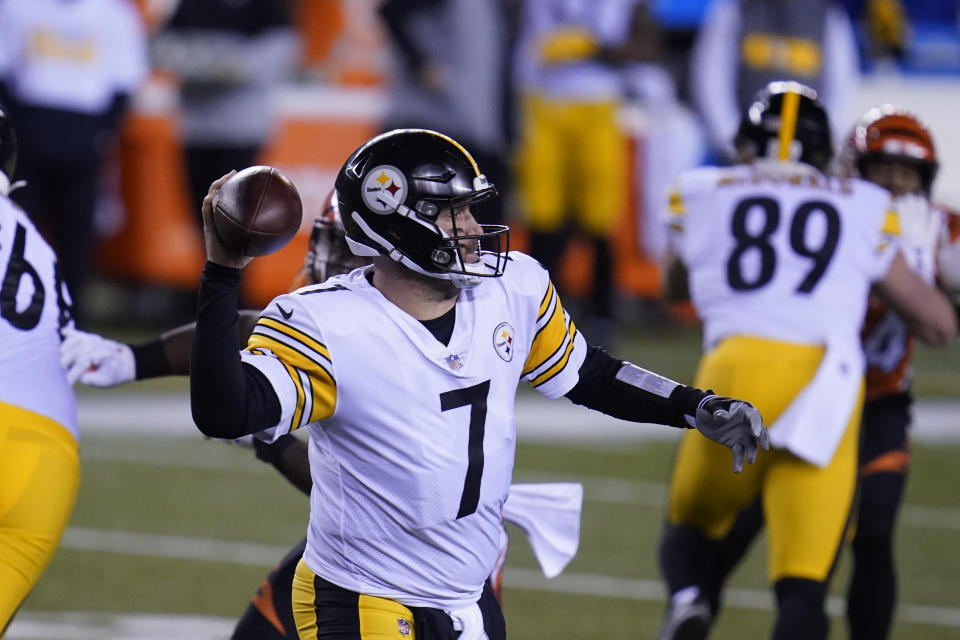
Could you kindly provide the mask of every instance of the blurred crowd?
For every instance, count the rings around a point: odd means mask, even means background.
[[[958,37],[955,1],[833,0],[367,0],[3,0],[0,6],[0,93],[22,140],[15,198],[34,217],[60,255],[79,319],[112,317],[111,310],[89,285],[116,279],[151,301],[140,320],[170,321],[192,316],[190,285],[173,278],[124,271],[124,261],[103,261],[98,244],[145,214],[131,204],[129,148],[121,142],[130,116],[155,115],[157,87],[173,87],[171,104],[163,107],[172,124],[179,176],[170,184],[183,192],[163,206],[181,205],[192,220],[194,236],[181,242],[199,253],[199,203],[210,182],[230,170],[264,162],[266,149],[276,143],[284,116],[276,95],[289,86],[331,88],[322,100],[337,101],[340,88],[373,88],[377,104],[367,124],[375,130],[409,126],[434,128],[462,141],[503,196],[494,210],[480,212],[486,223],[508,222],[520,232],[517,242],[552,271],[585,322],[584,331],[602,341],[613,337],[626,293],[617,285],[618,235],[631,234],[635,257],[655,265],[665,243],[660,217],[667,185],[682,170],[704,163],[730,163],[732,139],[743,108],[755,91],[773,79],[796,79],[818,90],[832,119],[834,140],[843,140],[854,117],[858,78],[878,66],[941,72]],[[330,172],[317,172],[298,185],[303,192],[325,192]],[[165,217],[138,223],[157,239]],[[156,294],[166,286],[187,290],[182,297]],[[163,253],[166,243],[127,250]],[[305,110],[323,114],[323,105],[307,104]]]

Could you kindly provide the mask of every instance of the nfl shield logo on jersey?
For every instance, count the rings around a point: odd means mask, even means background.
[[[401,635],[405,637],[411,635],[411,625],[409,621],[403,618],[398,618],[397,622],[398,624],[398,631]]]
[[[514,352],[514,329],[509,323],[503,322],[498,325],[495,330],[493,336],[493,342],[496,352],[504,361],[509,362],[512,360]]]
[[[458,354],[452,354],[447,356],[446,361],[449,367],[454,370],[460,369],[463,365],[463,364]]]

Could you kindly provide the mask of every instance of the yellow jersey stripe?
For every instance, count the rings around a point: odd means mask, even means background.
[[[290,423],[289,431],[294,431],[299,427],[303,414],[306,395],[300,378],[299,371],[291,365],[284,363],[284,366],[294,384],[296,391],[297,399],[295,408]]]
[[[548,282],[548,286],[543,298],[541,301],[537,316],[538,323],[548,309],[553,296],[554,290],[552,282]]]
[[[290,364],[304,371],[310,376],[328,379],[334,384],[333,375],[325,364],[271,336],[259,333],[253,333],[248,340],[247,350],[252,350],[257,347],[271,351],[275,355],[285,364]]]
[[[524,369],[521,375],[526,375],[532,372],[549,360],[563,345],[568,329],[564,311],[562,305],[558,299],[554,307],[552,316],[548,320],[535,335],[532,343],[531,350],[524,364]]]
[[[794,141],[800,101],[800,94],[794,90],[789,90],[783,94],[783,102],[781,110],[781,122],[778,139],[779,143],[778,152],[778,160],[788,160],[791,143]]]
[[[331,385],[310,379],[310,389],[312,404],[307,422],[311,422],[326,419],[333,415],[337,400],[337,389],[335,385]]]
[[[532,380],[531,384],[535,387],[539,386],[547,382],[560,372],[564,370],[568,362],[575,343],[574,337],[576,333],[576,329],[575,324],[571,321],[568,335],[569,338],[564,355],[549,369]]]
[[[254,354],[262,348],[272,351],[283,364],[292,366],[306,374],[309,380],[311,405],[308,418],[304,423],[327,418],[333,414],[337,398],[337,386],[332,374],[324,365],[306,356],[302,353],[271,337],[261,334],[253,334],[250,338],[247,349]]]
[[[293,326],[282,322],[273,318],[265,317],[261,317],[256,324],[259,326],[269,327],[281,333],[302,344],[306,347],[318,353],[329,360],[330,356],[326,346]]]
[[[885,215],[883,226],[881,230],[883,234],[894,235],[899,235],[902,233],[898,215],[894,210],[888,210]]]

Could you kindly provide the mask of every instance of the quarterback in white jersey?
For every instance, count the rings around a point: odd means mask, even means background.
[[[0,287],[0,343],[4,344],[0,364],[0,636],[51,559],[71,514],[79,483],[79,463],[77,451],[75,398],[59,362],[60,331],[71,322],[69,298],[58,271],[56,255],[23,211],[8,198],[17,152],[13,129],[4,111],[0,109]]]
[[[304,426],[309,430],[313,484],[307,545],[293,585],[294,615],[301,638],[503,638],[506,632],[498,604],[480,598],[483,585],[498,559],[502,508],[508,494],[515,452],[514,400],[518,383],[524,379],[551,399],[563,395],[575,402],[629,420],[695,428],[733,450],[735,471],[768,443],[760,415],[749,404],[675,383],[588,346],[563,308],[546,272],[530,257],[508,251],[508,228],[476,223],[472,207],[497,194],[463,147],[445,135],[421,129],[390,131],[365,143],[343,164],[335,185],[350,251],[373,258],[372,266],[278,297],[265,308],[245,349],[238,356],[232,332],[240,270],[251,259],[227,251],[209,225],[211,202],[224,179],[214,182],[203,206],[208,262],[204,268],[190,370],[192,410],[197,425],[207,436],[231,437],[258,432],[271,439]]]
[[[189,354],[194,325],[190,324],[164,333],[149,342],[131,345],[116,342],[98,335],[73,329],[66,332],[61,348],[61,360],[69,380],[102,388],[159,376],[189,374]],[[502,510],[503,519],[524,530],[546,578],[558,575],[575,554],[579,541],[582,486],[578,483],[510,484],[509,497]],[[282,640],[296,633],[290,594],[293,578],[306,544],[306,538],[290,550],[262,583],[230,636],[234,640]],[[347,245],[335,192],[331,191],[323,211],[315,218],[304,264],[289,287],[291,291],[324,282],[329,277],[340,275],[370,264],[369,258],[354,256]],[[313,487],[308,456],[308,443],[288,433],[269,443],[249,435],[230,442],[251,447],[259,460],[270,463],[292,484],[309,496]],[[498,560],[481,597],[500,599],[500,587],[508,543],[507,530],[501,529]],[[256,324],[259,313],[245,310],[238,319],[239,344],[245,345]]]
[[[770,425],[772,451],[733,482],[722,475],[714,444],[689,432],[682,440],[673,471],[661,562],[672,600],[659,638],[705,638],[719,604],[719,590],[731,566],[719,568],[714,546],[732,534],[740,512],[760,499],[769,533],[768,576],[777,593],[778,615],[772,638],[826,638],[828,621],[822,608],[828,581],[853,503],[865,363],[859,335],[871,287],[902,313],[907,324],[926,341],[943,344],[956,333],[956,322],[945,298],[913,274],[898,251],[899,224],[887,191],[862,180],[831,177],[822,173],[831,157],[829,122],[815,91],[796,82],[769,84],[746,110],[736,142],[743,163],[727,168],[697,168],[680,176],[670,196],[668,221],[673,249],[665,266],[667,294],[689,296],[704,324],[704,355],[697,374],[697,385],[746,399],[758,407]]]

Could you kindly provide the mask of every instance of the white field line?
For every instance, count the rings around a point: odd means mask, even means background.
[[[537,570],[508,567],[505,571],[503,580],[506,587],[511,588],[579,595],[584,595],[645,601],[663,602],[665,598],[664,587],[661,582],[653,580],[614,577],[602,575],[566,573],[549,580],[545,578]],[[936,607],[902,604],[897,609],[897,619],[906,622],[952,627],[960,627],[960,608],[948,607]],[[772,592],[764,590],[736,588],[725,589],[724,606],[728,608],[772,611],[774,607]],[[828,600],[827,607],[829,614],[834,617],[842,617],[844,613],[844,599],[832,595]]]
[[[187,392],[153,392],[129,391],[120,387],[115,389],[97,390],[85,389],[78,392],[78,414],[81,433],[147,433],[180,437],[196,436],[198,432],[192,421]],[[682,434],[680,430],[658,425],[635,424],[609,417],[597,412],[573,406],[565,399],[551,401],[535,393],[519,393],[516,408],[519,440],[535,442],[606,443],[632,442],[650,440],[674,441]],[[960,410],[960,402],[956,399],[921,399],[914,402],[912,436],[916,442],[947,443],[960,443],[960,430],[955,422]]]
[[[8,640],[222,640],[230,635],[236,623],[235,619],[190,615],[132,614],[104,614],[80,612],[40,612],[24,611],[15,618],[4,638]]]
[[[637,481],[603,477],[575,478],[559,474],[528,472],[517,473],[516,481],[533,482],[566,481],[580,480],[584,484],[586,501],[613,504],[631,505],[652,508],[661,508],[665,505],[667,486],[663,482]],[[260,475],[268,475],[276,473],[270,466],[255,460],[251,451],[249,463],[241,467],[234,461],[204,455],[202,451],[205,446],[235,446],[216,442],[204,443],[198,442],[198,453],[195,459],[178,454],[166,456],[161,452],[146,448],[130,448],[121,452],[100,450],[95,447],[81,449],[82,458],[91,460],[143,464],[162,467],[200,469],[210,471],[242,471]],[[960,531],[960,508],[926,506],[906,504],[901,510],[900,525],[911,528]]]
[[[253,543],[225,541],[206,538],[149,534],[78,527],[69,527],[60,546],[70,549],[167,558],[234,563],[270,567],[288,551],[288,547]],[[559,593],[659,602],[664,600],[663,584],[656,580],[617,577],[594,574],[567,573],[551,580],[545,578],[537,570],[508,567],[505,573],[504,583],[510,588]],[[898,608],[898,619],[908,622],[960,628],[960,608],[902,604]],[[771,592],[764,590],[731,588],[726,591],[725,606],[742,609],[773,610]],[[828,602],[828,610],[833,617],[843,616],[843,598],[832,596]]]
[[[658,508],[665,506],[667,490],[666,483],[643,481],[634,481],[615,478],[592,477],[588,478],[574,478],[551,474],[533,473],[518,473],[515,479],[519,481],[542,482],[580,480],[584,486],[584,500],[590,502],[630,505],[638,505],[643,507]],[[900,516],[900,526],[922,529],[941,529],[960,532],[960,508],[926,506],[906,504],[902,508]]]

